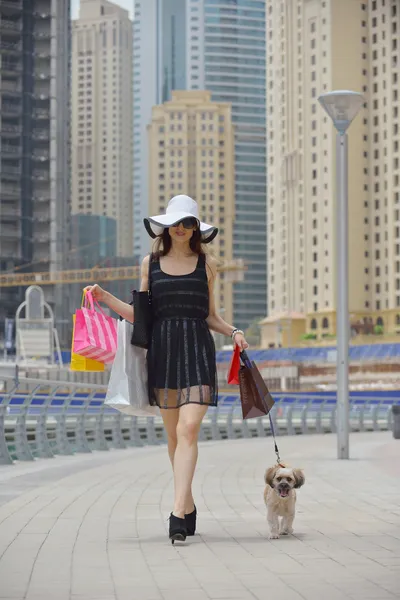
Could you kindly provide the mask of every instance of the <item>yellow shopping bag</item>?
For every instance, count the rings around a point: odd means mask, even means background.
[[[75,329],[75,315],[73,315],[73,329],[71,349],[71,360],[70,369],[71,371],[90,372],[101,372],[105,370],[105,365],[102,363],[92,359],[81,356],[73,352],[74,337]],[[85,294],[83,292],[82,301]]]

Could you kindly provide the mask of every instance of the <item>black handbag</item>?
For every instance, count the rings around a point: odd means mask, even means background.
[[[132,303],[134,310],[134,317],[133,330],[131,338],[131,344],[148,350],[150,344],[152,329],[153,319],[151,299],[151,266],[153,255],[151,254],[149,258],[148,287],[148,291],[141,291],[133,290],[132,295]]]

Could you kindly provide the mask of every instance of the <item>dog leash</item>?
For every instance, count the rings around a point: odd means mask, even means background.
[[[272,420],[270,412],[268,412],[270,427],[274,442],[274,450],[276,455],[277,461],[278,466],[282,466],[281,461],[279,450],[276,439],[276,437],[274,425]],[[244,364],[247,368],[252,368],[252,365],[250,360],[245,350],[242,350],[240,354],[241,354],[241,357]],[[262,395],[259,390],[258,390],[261,396],[262,398]]]
[[[272,419],[270,413],[268,413],[270,424],[271,432],[273,437],[274,443],[274,448],[277,459],[277,464],[280,466],[284,466],[282,465],[281,464],[281,460],[278,447],[276,440],[274,427]]]

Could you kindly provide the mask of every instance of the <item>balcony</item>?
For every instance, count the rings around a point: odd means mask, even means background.
[[[34,257],[33,255],[34,262],[40,262],[43,266],[46,262],[49,263],[50,261],[50,254],[44,249],[37,250],[37,248],[34,248]],[[48,295],[47,298],[48,300]]]
[[[20,230],[19,228],[14,226],[14,227],[10,224],[8,224],[7,227],[3,227],[2,230],[2,241],[5,240],[12,240],[19,239],[20,235]]]
[[[13,104],[2,102],[1,108],[0,111],[3,117],[4,116],[17,116],[22,114],[22,109],[21,105],[14,103]]]
[[[0,5],[0,13],[5,14],[14,14],[22,11],[23,5],[23,0],[1,0]]]
[[[2,40],[1,42],[0,40],[0,50],[2,53],[6,53],[8,54],[12,53],[19,54],[22,52],[22,46],[20,43],[14,42],[7,42]]]
[[[49,139],[49,130],[44,128],[42,129],[37,128],[32,131],[32,138],[37,141],[48,141]]]
[[[33,117],[38,120],[44,119],[47,120],[50,118],[50,110],[46,109],[44,109],[36,108],[33,112]]]
[[[46,203],[46,204],[50,203],[50,197],[46,195],[35,194],[33,197],[33,202],[41,204]]]
[[[18,186],[6,184],[7,183],[1,183],[0,186],[0,194],[3,199],[11,198],[12,199],[16,199],[20,198],[21,194],[20,188]],[[3,204],[1,209],[2,211],[3,209]]]
[[[10,179],[15,180],[20,178],[22,173],[21,166],[12,166],[2,163],[0,168],[1,170],[0,171],[1,179]]]
[[[34,92],[33,96],[36,101],[49,101],[51,97],[49,93],[49,91],[43,92],[42,92],[36,91],[38,92]]]
[[[47,150],[34,149],[32,153],[32,157],[34,161],[40,162],[44,162],[49,160],[50,156],[50,152]]]
[[[34,239],[35,243],[43,243],[48,244],[50,241],[50,233],[42,233],[38,234],[34,234]]]
[[[34,220],[36,223],[45,224],[50,224],[51,220],[50,216],[48,215],[36,215],[34,216]]]
[[[19,220],[21,216],[20,210],[15,204],[13,205],[8,205],[4,203],[2,203],[0,214],[0,218]]]
[[[49,11],[44,12],[34,11],[33,15],[36,19],[45,20],[51,19],[51,12]]]
[[[12,81],[8,80],[2,80],[0,84],[0,92],[3,94],[21,94],[22,90],[22,86],[21,86],[20,82],[13,80]]]
[[[19,62],[10,60],[4,60],[4,56],[3,59],[1,63],[1,70],[2,74],[7,75],[11,75],[16,76],[22,73],[22,66]]]
[[[2,157],[18,157],[21,155],[22,151],[20,145],[6,144],[3,143],[0,148],[0,152]]]
[[[6,32],[8,34],[14,34],[12,33],[20,34],[22,31],[21,22],[19,21],[15,21],[9,20],[2,18],[0,18],[0,31]]]
[[[49,44],[45,43],[43,48],[36,46],[35,50],[33,54],[36,60],[41,59],[49,60],[51,57],[51,52]]]
[[[20,137],[22,133],[22,129],[21,126],[7,124],[3,122],[0,126],[0,133],[3,139],[4,138],[16,138]]]
[[[32,173],[32,178],[36,181],[49,181],[49,173],[47,170],[35,169],[34,169]]]
[[[40,71],[35,71],[34,76],[35,80],[40,81],[48,81],[50,80],[52,76],[50,72],[51,71],[44,71],[38,72]]]
[[[34,32],[34,38],[38,40],[52,39],[50,27],[47,29],[41,29],[40,31],[36,30]]]

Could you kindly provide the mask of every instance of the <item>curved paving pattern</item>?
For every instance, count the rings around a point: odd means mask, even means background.
[[[0,468],[0,598],[10,600],[186,600],[228,599],[251,600],[274,598],[293,600],[391,599],[400,597],[400,442],[393,440],[390,433],[358,433],[351,436],[351,461],[336,461],[336,436],[304,436],[280,438],[281,453],[284,460],[305,470],[307,483],[299,492],[295,536],[269,541],[262,497],[264,469],[275,461],[270,439],[250,439],[202,443],[195,485],[195,496],[199,511],[199,534],[188,540],[185,546],[171,545],[167,538],[168,518],[173,492],[170,468],[165,447],[147,447],[82,456],[62,457]]]

